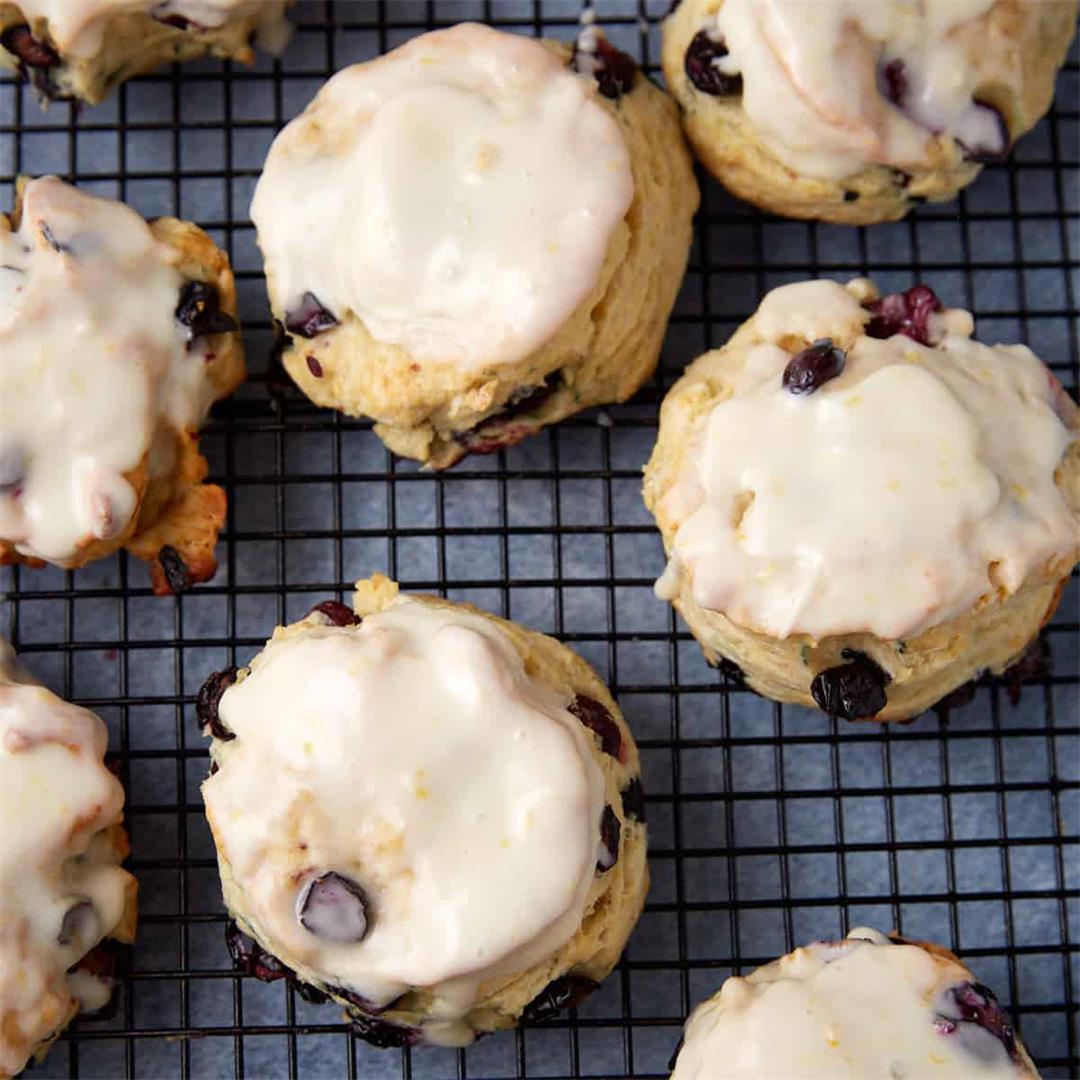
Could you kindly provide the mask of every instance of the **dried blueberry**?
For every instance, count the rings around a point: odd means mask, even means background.
[[[296,902],[296,916],[299,923],[313,935],[327,941],[340,944],[361,942],[370,928],[369,903],[363,889],[354,881],[333,871],[329,871],[312,880],[299,892]]]
[[[567,708],[583,725],[591,730],[600,738],[601,750],[616,759],[620,758],[622,747],[621,732],[608,710],[599,702],[587,696],[577,694]]]
[[[307,366],[312,375],[317,378],[322,378],[324,373],[322,366],[318,359],[314,356],[309,354],[305,357]]]
[[[74,944],[85,950],[100,934],[100,921],[93,905],[88,898],[79,898],[65,911],[57,938],[57,944],[63,948]]]
[[[220,741],[234,740],[235,734],[222,725],[219,716],[219,706],[222,695],[235,682],[238,668],[230,666],[209,676],[197,693],[195,707],[200,728],[205,734],[208,730],[212,736]]]
[[[711,662],[711,666],[720,671],[722,675],[730,681],[737,684],[743,684],[745,680],[744,672],[738,664],[728,658],[718,655],[715,662]]]
[[[1017,662],[1008,668],[1004,674],[1006,692],[1012,705],[1018,705],[1024,683],[1046,678],[1052,670],[1052,657],[1049,641],[1043,636],[1039,636],[1031,644]]]
[[[221,311],[219,292],[213,284],[199,281],[189,281],[181,288],[178,305],[175,310],[175,318],[189,330],[188,343],[195,338],[234,331],[238,329],[237,323],[228,313]]]
[[[618,860],[621,835],[621,823],[609,804],[604,810],[600,824],[600,847],[596,865],[596,873],[601,874],[612,868]]]
[[[848,203],[857,201],[860,197],[858,192],[850,189],[845,189],[843,193],[843,201]]]
[[[885,686],[891,681],[887,673],[868,657],[850,650],[843,650],[848,662],[820,671],[811,682],[811,693],[818,706],[829,715],[848,720],[871,717],[877,714],[886,704]]]
[[[226,945],[235,971],[252,976],[264,982],[272,982],[283,978],[295,980],[295,973],[264,949],[259,943],[239,929],[236,921],[230,920],[225,926],[225,935]]]
[[[555,979],[531,1001],[523,1008],[522,1019],[533,1024],[554,1018],[562,1009],[576,1007],[600,985],[595,981],[583,976],[568,974]]]
[[[319,611],[331,624],[338,626],[347,626],[359,624],[361,620],[360,616],[356,615],[353,610],[343,603],[335,600],[327,600],[316,605],[310,610],[309,615]]]
[[[26,466],[25,452],[16,443],[5,443],[0,448],[0,494],[14,494],[25,480]]]
[[[689,80],[700,92],[715,96],[725,96],[741,93],[743,81],[740,74],[727,74],[720,69],[718,62],[729,54],[724,42],[715,40],[704,30],[697,33],[691,41],[684,58],[684,69]]]
[[[165,579],[170,591],[175,594],[185,591],[192,585],[192,579],[188,566],[177,549],[171,545],[163,545],[158,554],[158,561],[161,566]]]
[[[902,293],[891,294],[868,302],[863,305],[871,314],[871,318],[864,328],[864,333],[870,338],[884,339],[900,333],[923,345],[930,345],[930,333],[929,320],[931,315],[942,310],[943,305],[932,289],[924,285],[917,285]]]
[[[638,69],[636,62],[627,54],[616,48],[601,35],[590,35],[592,48],[583,48],[581,38],[575,43],[569,64],[578,74],[591,75],[596,81],[599,92],[609,99],[616,100],[633,89],[636,80]]]
[[[811,394],[842,372],[845,364],[845,353],[836,347],[831,339],[824,338],[816,341],[810,346],[798,353],[790,359],[783,373],[782,382],[784,389],[793,394]]]
[[[413,1046],[422,1039],[422,1030],[366,1017],[350,1016],[350,1025],[353,1033],[371,1045],[382,1049],[399,1048]]]
[[[0,34],[0,46],[19,58],[23,63],[32,68],[50,68],[58,65],[62,62],[59,54],[50,45],[34,38],[27,23],[21,23],[9,27]]]
[[[622,803],[625,814],[641,822],[646,822],[646,813],[644,789],[639,778],[633,777],[622,792]]]
[[[286,314],[285,325],[289,332],[305,338],[311,338],[337,325],[339,320],[320,303],[318,299],[310,292],[306,292],[302,295],[300,306]]]
[[[965,1024],[973,1024],[995,1037],[1014,1061],[1018,1058],[1015,1030],[1009,1017],[1001,1007],[992,989],[980,983],[963,983],[948,990],[945,995],[955,1009],[955,1014],[950,1011],[937,1014],[935,1025],[941,1034],[952,1035]]]
[[[890,61],[881,67],[878,72],[878,83],[880,92],[896,106],[902,107],[908,96],[909,84],[906,66],[903,60],[897,58]]]

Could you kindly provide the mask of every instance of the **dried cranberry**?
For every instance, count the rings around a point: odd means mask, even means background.
[[[394,1024],[384,1021],[362,1016],[350,1016],[350,1026],[355,1035],[377,1048],[387,1049],[413,1046],[422,1039],[421,1029]]]
[[[600,834],[601,846],[596,865],[596,873],[601,874],[612,868],[618,860],[621,835],[621,823],[609,804],[604,810],[600,824]]]
[[[364,890],[353,880],[330,870],[311,881],[298,894],[296,904],[296,920],[315,937],[337,944],[350,944],[362,941],[370,928],[369,903]]]
[[[878,76],[879,88],[884,96],[896,106],[902,107],[907,98],[909,87],[908,77],[905,62],[900,59],[893,59],[878,70]]]
[[[189,344],[194,338],[234,331],[238,329],[236,321],[227,313],[220,310],[220,297],[217,288],[212,284],[200,281],[187,281],[181,290],[178,303],[174,314],[176,319],[189,330],[188,340]]]
[[[1023,683],[1046,678],[1052,670],[1052,657],[1049,642],[1045,637],[1039,636],[1029,646],[1020,659],[1005,671],[1004,677],[1007,694],[1012,705],[1018,705],[1021,696]]]
[[[229,741],[235,738],[235,734],[226,728],[221,722],[219,716],[219,706],[222,695],[235,682],[238,669],[234,666],[230,666],[209,676],[197,693],[195,707],[200,728],[205,734],[208,730],[212,736],[220,741]]]
[[[561,381],[559,371],[547,377],[539,386],[521,388],[510,395],[502,409],[481,421],[471,429],[454,433],[453,439],[470,453],[487,454],[519,442],[534,429],[527,423],[511,424],[505,422],[515,417],[536,410],[556,391]]]
[[[290,979],[292,987],[302,999],[309,1004],[320,1005],[329,1000],[329,994],[310,984],[302,981],[297,978]]]
[[[902,293],[891,294],[863,304],[872,316],[863,331],[871,338],[885,339],[897,334],[902,334],[923,345],[930,345],[930,332],[929,321],[931,314],[941,311],[943,305],[932,289],[924,285],[917,285]]]
[[[359,624],[362,620],[354,611],[342,602],[335,600],[327,600],[316,605],[310,610],[309,615],[319,611],[331,624],[338,626],[347,626]]]
[[[302,295],[300,306],[286,314],[285,325],[289,332],[305,338],[311,338],[337,325],[339,320],[320,303],[318,299],[310,292],[306,292]]]
[[[584,976],[570,974],[561,976],[550,983],[531,1001],[526,1005],[522,1012],[522,1019],[532,1024],[552,1019],[563,1009],[575,1007],[600,986],[597,982]]]
[[[590,75],[595,79],[599,92],[608,99],[616,100],[633,89],[638,71],[637,63],[628,55],[615,47],[601,35],[589,35],[595,46],[591,49],[582,48],[581,38],[575,43],[569,65],[579,74]]]
[[[24,483],[26,470],[26,456],[22,448],[14,443],[9,442],[0,446],[0,494],[12,494]]]
[[[21,23],[9,27],[0,34],[0,46],[16,56],[30,68],[50,68],[61,64],[61,59],[56,50],[46,43],[34,38],[27,23]]]
[[[567,708],[583,725],[595,733],[600,738],[601,750],[611,756],[619,760],[622,750],[622,738],[618,726],[607,709],[599,702],[587,696],[577,694]]]
[[[737,684],[742,684],[745,680],[745,676],[743,671],[739,665],[733,661],[723,656],[718,656],[712,666],[718,670],[730,681]]]
[[[100,921],[93,905],[89,899],[82,898],[75,901],[71,907],[64,914],[57,937],[57,944],[63,948],[74,944],[84,948],[100,935]]]
[[[719,68],[718,61],[727,56],[729,51],[723,41],[714,40],[707,31],[703,30],[697,33],[691,41],[684,58],[684,68],[689,81],[701,92],[715,96],[725,96],[741,93],[743,82],[741,74],[727,74]]]
[[[318,359],[314,356],[309,354],[305,357],[307,366],[312,375],[317,378],[322,378],[324,373],[322,366]]]
[[[791,358],[785,368],[782,378],[782,386],[790,393],[799,395],[813,393],[827,382],[836,377],[843,371],[846,357],[843,351],[836,347],[831,339],[824,338],[817,341]]]
[[[163,545],[158,554],[158,561],[161,566],[165,579],[170,591],[175,594],[185,591],[191,586],[192,582],[190,571],[182,556],[176,548],[171,545]]]
[[[955,1014],[942,1012],[937,1015],[935,1025],[940,1034],[951,1035],[963,1024],[974,1024],[994,1036],[1004,1047],[1012,1060],[1017,1060],[1018,1056],[1015,1030],[1009,1017],[1001,1007],[992,989],[980,983],[964,983],[946,990],[946,996],[955,1008]]]
[[[366,1013],[376,1016],[386,1011],[393,1003],[385,1005],[379,1005],[360,995],[346,988],[338,986],[328,987],[328,993],[343,999],[356,1008]]]
[[[820,708],[832,716],[848,720],[871,717],[877,714],[886,704],[885,687],[891,680],[887,673],[868,657],[852,650],[844,650],[843,654],[849,662],[823,670],[816,675],[811,684],[811,694]]]
[[[973,105],[974,109],[992,114],[995,130],[995,134],[990,141],[981,143],[967,142],[959,137],[954,138],[960,147],[966,160],[982,163],[990,163],[1004,160],[1008,155],[1011,145],[1011,135],[1003,114],[993,105],[976,99]]]
[[[645,796],[643,787],[639,778],[633,777],[621,793],[623,808],[626,815],[644,823],[646,818]]]

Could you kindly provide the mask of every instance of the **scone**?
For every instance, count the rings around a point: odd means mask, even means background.
[[[72,99],[96,104],[123,81],[164,64],[208,55],[249,63],[253,60],[252,44],[256,40],[273,51],[280,51],[289,39],[289,26],[283,14],[289,0],[0,0],[0,68],[9,68],[33,83],[43,100]]]
[[[1037,1080],[1038,1072],[1009,1019],[990,988],[980,983],[951,951],[930,943],[911,942],[861,927],[840,941],[815,942],[751,972],[747,977],[730,977],[716,994],[691,1014],[674,1066],[673,1080],[773,1080],[780,1077],[874,1080],[934,1078],[964,1080]]]
[[[637,747],[612,697],[588,664],[555,640],[464,605],[429,597],[400,596],[394,583],[380,576],[358,583],[353,610],[337,602],[322,603],[300,622],[279,629],[249,667],[214,674],[198,695],[198,719],[213,739],[211,774],[202,787],[228,910],[275,963],[251,968],[269,979],[285,973],[344,1005],[358,1035],[382,1047],[431,1042],[465,1046],[478,1035],[544,1016],[583,997],[613,968],[642,909],[648,878]]]
[[[855,225],[900,219],[918,202],[947,200],[977,177],[983,162],[1003,158],[1017,138],[1033,127],[1049,108],[1057,75],[1075,30],[1076,0],[876,0],[872,3],[836,0],[683,0],[665,22],[662,59],[667,84],[681,106],[687,134],[705,166],[738,197],[781,215]]]
[[[0,563],[53,564],[72,569],[123,548],[149,563],[156,593],[176,592],[214,575],[214,546],[225,515],[225,493],[204,482],[208,466],[198,449],[198,430],[213,402],[229,394],[245,377],[233,278],[226,255],[196,225],[168,217],[148,223],[122,203],[86,194],[53,177],[20,182],[15,210],[9,219],[0,213]]]
[[[698,192],[672,101],[591,27],[574,47],[527,39],[473,23],[419,36],[383,57],[339,71],[275,140],[251,203],[274,316],[287,333],[283,365],[312,402],[377,421],[376,432],[393,451],[441,469],[470,453],[490,453],[587,406],[627,399],[655,369],[667,319],[684,272]]]
[[[0,1080],[15,1076],[34,1058],[40,1058],[76,1013],[98,1011],[108,1003],[112,990],[109,942],[131,944],[135,933],[136,881],[120,864],[128,853],[128,839],[122,826],[123,788],[103,763],[108,731],[97,715],[65,702],[15,668],[11,649],[0,640]]]
[[[968,312],[945,309],[927,286],[879,299],[872,283],[817,280],[775,288],[725,346],[696,359],[662,403],[658,441],[645,471],[645,501],[657,520],[670,560],[656,590],[679,610],[712,663],[724,657],[740,666],[752,688],[778,701],[812,704],[843,718],[907,719],[916,715],[983,671],[1000,672],[1018,659],[1054,611],[1080,549],[1080,450],[1077,408],[1048,369],[1024,345],[984,345],[971,339],[973,322]]]

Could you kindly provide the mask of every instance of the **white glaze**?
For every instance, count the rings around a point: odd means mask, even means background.
[[[816,942],[742,977],[730,977],[715,996],[694,1010],[671,1080],[811,1080],[910,1080],[996,1078],[1010,1080],[1031,1074],[1012,1062],[1003,1045],[984,1029],[967,1022],[948,1035],[934,1026],[938,1014],[956,1015],[945,995],[949,988],[972,978],[961,964],[932,954],[918,946],[894,944],[875,930],[856,929],[842,942]]]
[[[13,542],[19,552],[65,565],[83,545],[122,533],[136,508],[137,493],[123,474],[136,468],[152,448],[151,472],[163,475],[173,465],[168,429],[197,428],[214,398],[200,339],[185,349],[186,330],[174,318],[183,278],[174,265],[174,253],[154,239],[144,219],[121,203],[85,194],[49,176],[27,184],[20,228],[16,233],[0,232],[0,484],[23,471],[26,479],[16,487],[0,487],[0,538]],[[54,251],[42,231],[46,224],[55,240],[71,251]]]
[[[0,1076],[17,1074],[39,1042],[48,1037],[66,1015],[73,999],[90,1009],[102,1006],[109,990],[97,976],[67,972],[122,920],[131,876],[118,866],[118,856],[102,831],[119,821],[123,802],[123,788],[101,763],[108,736],[102,722],[94,714],[65,702],[12,668],[9,648],[0,640]],[[63,919],[77,897],[91,900],[97,918],[86,923],[81,938],[61,947],[57,942]]]
[[[945,312],[935,318],[936,346],[923,346],[902,335],[881,341],[860,335],[848,353],[843,373],[811,394],[795,395],[783,389],[780,378],[792,354],[775,342],[792,335],[814,341],[830,327],[860,327],[869,316],[852,294],[835,282],[817,281],[780,287],[766,296],[751,325],[764,342],[735,348],[713,370],[732,391],[695,429],[682,473],[664,501],[677,526],[670,554],[690,578],[694,601],[744,626],[781,638],[799,632],[815,638],[867,630],[886,640],[913,634],[968,611],[994,588],[988,569],[996,563],[995,583],[1012,594],[1033,570],[1076,549],[1079,527],[1053,477],[1071,436],[1054,409],[1056,380],[1025,346],[986,346],[970,339],[971,319],[964,311]],[[679,582],[674,570],[661,579],[658,590],[669,595]],[[738,507],[748,491],[754,498],[740,521]]]
[[[595,287],[614,229],[629,208],[633,189],[628,153],[618,124],[597,100],[595,81],[574,75],[562,57],[537,42],[471,23],[417,37],[389,54],[335,74],[303,114],[287,126],[272,145],[251,208],[274,297],[288,313],[308,291],[340,319],[353,311],[376,340],[402,346],[420,361],[444,361],[473,366],[512,362],[525,357],[550,338]]]
[[[91,58],[99,52],[112,19],[128,13],[153,14],[158,20],[179,15],[202,29],[218,29],[227,22],[257,16],[256,30],[265,46],[272,49],[285,43],[280,27],[284,16],[285,0],[14,0],[27,22],[47,18],[52,40],[60,52],[81,59]]]
[[[706,30],[723,40],[730,53],[718,65],[727,73],[742,73],[742,107],[773,154],[799,174],[838,180],[874,163],[909,169],[927,165],[927,141],[934,132],[946,132],[970,146],[985,146],[999,137],[994,115],[972,104],[977,88],[991,82],[1017,83],[1021,75],[1013,49],[969,50],[970,41],[962,31],[994,6],[992,0],[814,0],[812,18],[805,0],[726,0]],[[878,67],[898,57],[906,63],[911,90],[907,116],[878,89]]]
[[[245,911],[265,942],[328,985],[342,986],[383,1005],[411,988],[432,989],[435,1021],[424,1029],[429,1040],[455,1044],[471,1040],[469,1026],[460,1023],[487,978],[519,972],[555,952],[577,931],[595,874],[605,784],[586,732],[558,693],[527,676],[512,642],[480,616],[401,599],[355,628],[336,628],[312,622],[298,635],[276,636],[253,662],[250,674],[221,697],[220,718],[237,739],[215,745],[221,769],[204,783],[204,797],[220,854],[245,897]],[[329,870],[357,881],[369,898],[369,931],[359,944],[338,944],[317,938],[298,923],[295,900],[306,883]]]

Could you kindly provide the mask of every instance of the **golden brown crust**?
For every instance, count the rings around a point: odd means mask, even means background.
[[[174,590],[168,579],[180,580],[178,573],[167,574],[159,558],[162,548],[171,547],[184,561],[188,585],[210,579],[217,569],[214,547],[227,510],[223,489],[203,483],[209,468],[198,449],[198,432],[173,430],[175,461],[174,468],[162,476],[150,477],[147,465],[148,453],[137,467],[124,475],[137,494],[138,511],[119,534],[104,540],[87,540],[64,566],[74,570],[123,548],[149,564],[155,593],[166,596]],[[237,319],[235,281],[227,257],[201,228],[189,222],[167,217],[149,223],[154,237],[174,251],[178,271],[188,280],[207,282],[217,287],[221,310]],[[230,332],[207,338],[206,369],[217,401],[231,394],[246,376],[240,332]],[[20,554],[11,542],[0,539],[0,565],[18,564],[39,568],[45,565],[44,560]],[[23,190],[29,178],[20,176],[16,188],[16,201],[11,215],[0,214],[0,230],[18,229]]]
[[[345,313],[338,325],[312,339],[293,338],[281,357],[287,370],[303,392],[317,404],[377,420],[375,431],[395,453],[422,461],[432,468],[448,468],[469,452],[484,452],[519,441],[529,434],[592,405],[622,401],[634,393],[655,369],[668,317],[685,269],[698,191],[672,100],[639,72],[634,88],[617,101],[596,97],[621,126],[630,154],[635,191],[630,209],[614,235],[594,291],[544,346],[519,362],[465,372],[456,365],[418,364],[404,348],[375,341],[355,314]],[[474,433],[477,425],[499,413],[515,396],[541,386],[550,375],[558,380],[552,393],[537,407],[496,425],[497,431]],[[285,319],[271,271],[268,282],[276,320]],[[544,43],[568,60],[571,50],[563,43]]]
[[[965,159],[959,146],[947,135],[929,138],[927,166],[913,173],[872,165],[840,181],[813,178],[793,172],[764,147],[755,128],[742,109],[740,96],[716,97],[702,93],[691,84],[684,70],[684,56],[692,38],[721,6],[724,0],[683,0],[664,24],[662,62],[667,85],[679,103],[687,136],[705,167],[739,198],[785,217],[814,219],[843,224],[864,225],[901,219],[917,202],[949,200],[976,178],[983,166]],[[995,106],[1005,119],[1013,142],[1035,125],[1050,107],[1058,70],[1065,59],[1076,25],[1077,0],[999,0],[987,16],[963,30],[970,51],[994,49],[1018,60],[1020,93],[1000,81],[979,88],[978,97]]]

